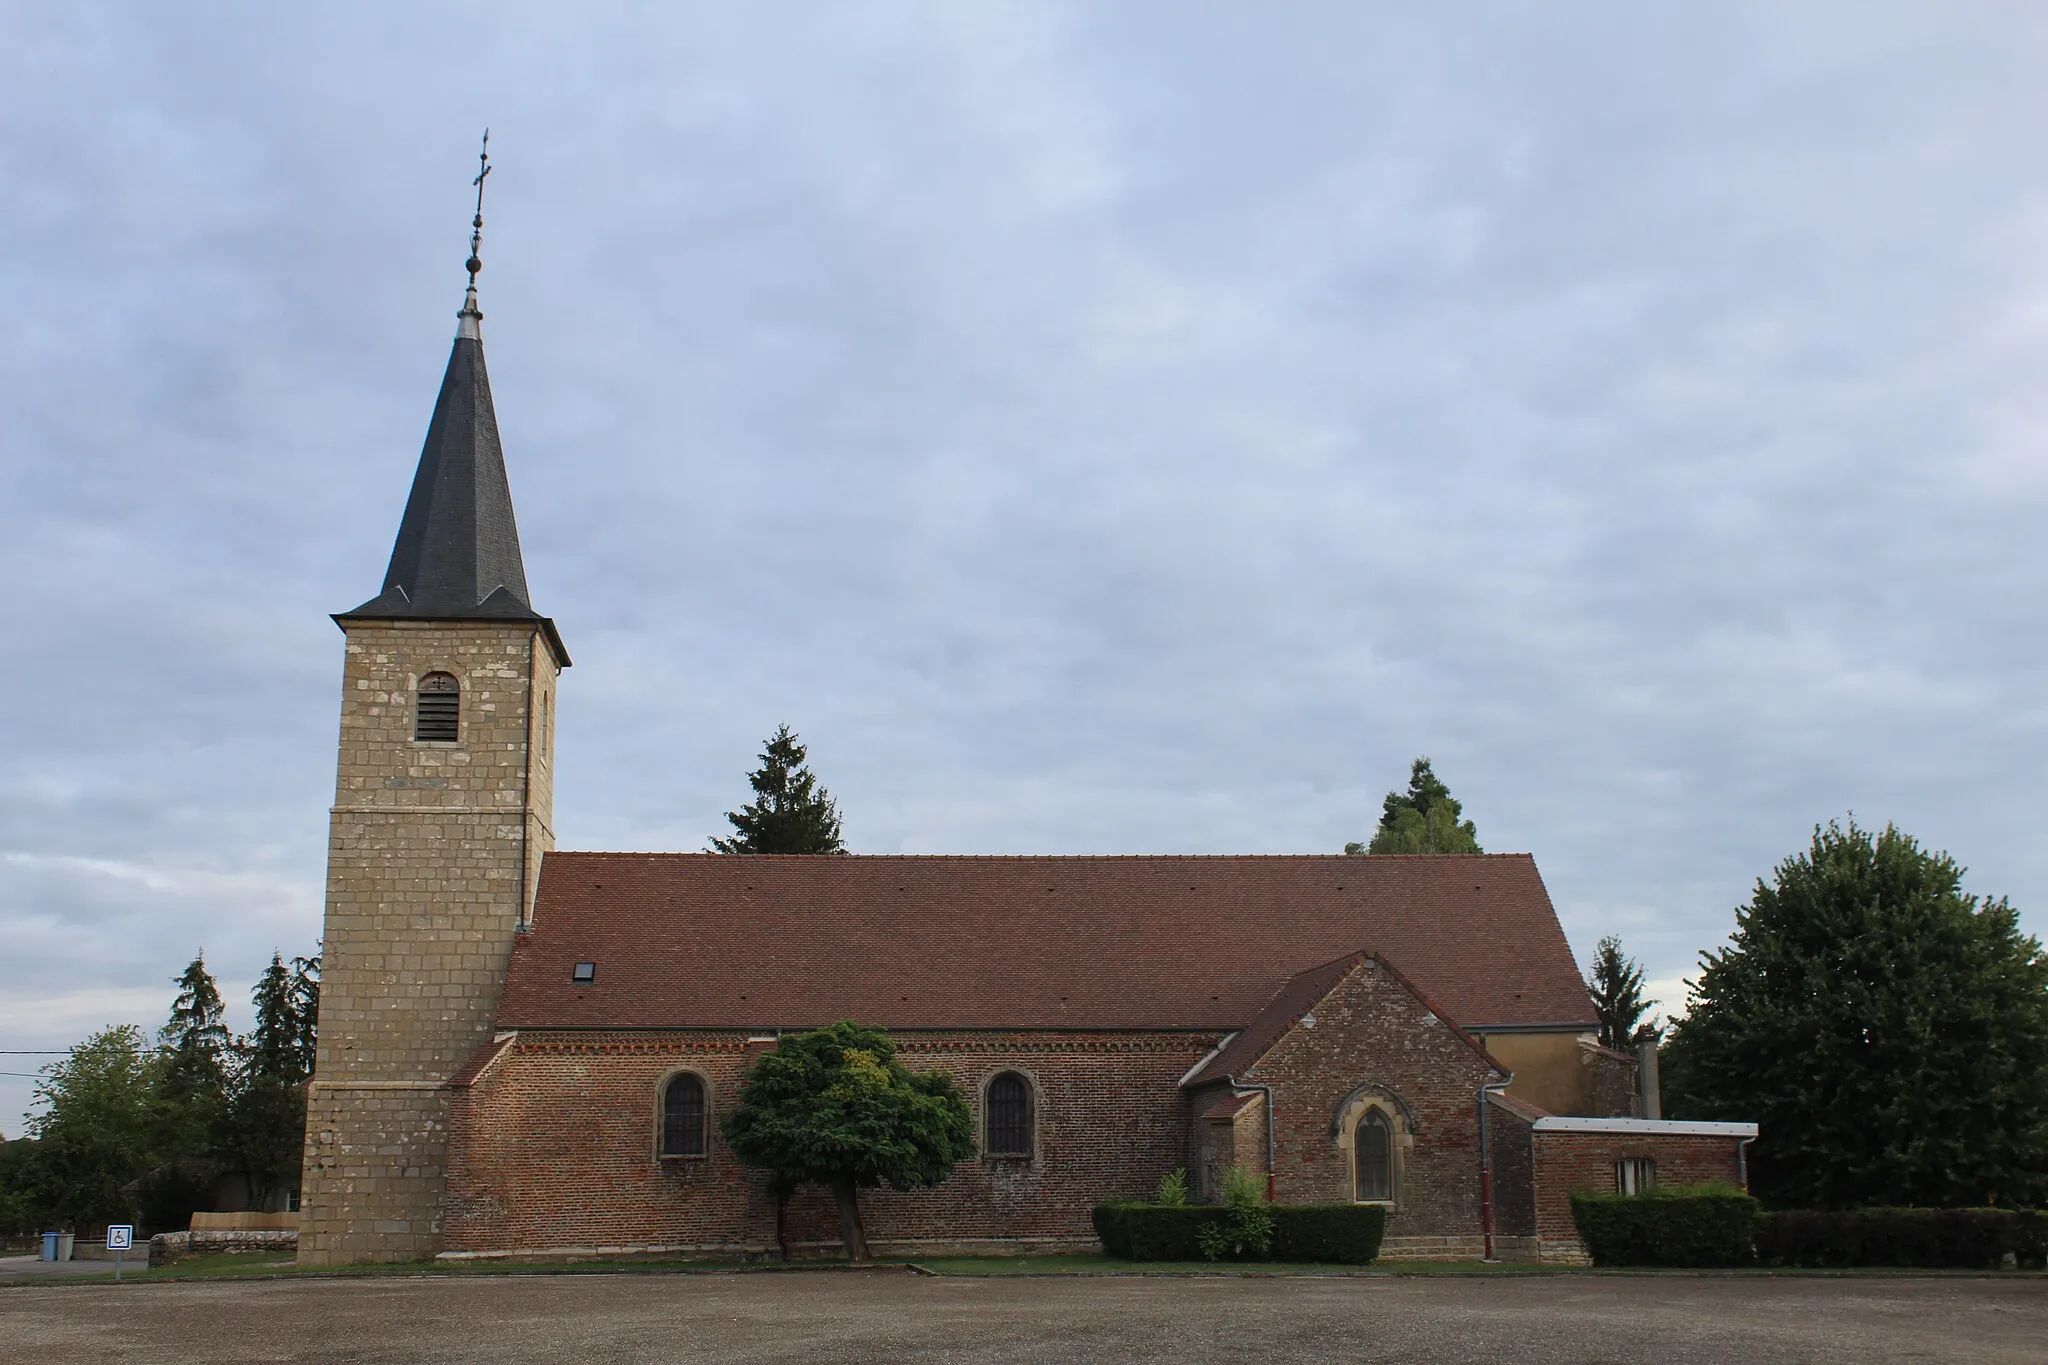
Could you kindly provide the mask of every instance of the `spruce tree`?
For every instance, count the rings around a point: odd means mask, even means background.
[[[289,992],[291,1015],[291,1043],[296,1068],[302,1079],[311,1077],[315,1068],[322,954],[317,951],[313,956],[293,958]]]
[[[1738,912],[1729,946],[1704,955],[1687,1011],[1665,1048],[1671,1117],[1756,1121],[1761,1131],[1751,1151],[1752,1186],[1764,1201],[1783,1207],[2024,1205],[2048,1192],[2048,960],[2037,940],[2022,933],[2010,903],[1963,893],[1961,866],[1890,826],[1875,834],[1852,821],[1816,829],[1809,850],[1784,860]]]
[[[710,840],[713,851],[728,854],[843,854],[837,806],[806,766],[807,751],[785,723],[770,737],[760,757],[762,764],[749,778],[756,800],[725,816],[736,831],[731,838]]]
[[[1599,1043],[1610,1048],[1625,1048],[1634,1041],[1638,1023],[1649,1006],[1658,1002],[1643,998],[1644,974],[1638,963],[1624,954],[1619,936],[1609,935],[1599,940],[1587,984],[1600,1025]]]
[[[254,1029],[249,1039],[246,1066],[250,1073],[294,1083],[305,1078],[298,1065],[297,1022],[291,974],[278,952],[274,951],[272,960],[259,979],[252,993],[255,1017]]]
[[[277,952],[252,991],[256,1027],[240,1049],[225,1120],[217,1129],[215,1147],[219,1161],[246,1179],[253,1204],[267,1208],[278,1188],[299,1170],[304,1140],[305,1095],[302,1083],[311,1078],[311,1021],[306,1014],[309,970],[312,974],[311,1003],[317,1009],[317,959],[297,958],[289,969]]]
[[[1462,806],[1434,774],[1427,756],[1414,759],[1407,792],[1390,792],[1384,799],[1381,820],[1369,843],[1349,842],[1345,847],[1346,854],[1481,854],[1473,821],[1461,820]]]
[[[174,982],[179,988],[168,1021],[158,1034],[162,1057],[162,1098],[169,1103],[211,1104],[221,1094],[227,1079],[230,1036],[224,1022],[224,1008],[216,983],[206,968],[202,950]]]

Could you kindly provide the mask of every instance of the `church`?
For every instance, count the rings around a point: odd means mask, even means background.
[[[839,1250],[830,1197],[806,1188],[780,1208],[764,1173],[740,1165],[719,1134],[751,1063],[786,1035],[847,1018],[888,1028],[906,1065],[953,1074],[974,1108],[977,1151],[934,1190],[862,1193],[868,1237],[877,1255],[1094,1251],[1090,1207],[1108,1197],[1149,1197],[1164,1174],[1185,1168],[1196,1199],[1216,1199],[1226,1169],[1243,1166],[1281,1203],[1372,1202],[1388,1209],[1386,1257],[1579,1257],[1568,1193],[1707,1179],[1739,1181],[1753,1125],[1663,1122],[1633,1056],[1597,1045],[1593,1009],[1538,870],[1530,856],[814,856],[556,851],[553,827],[554,726],[569,653],[561,630],[531,604],[485,363],[473,241],[469,287],[381,591],[335,619],[345,639],[335,800],[331,812],[317,1065],[309,1090],[298,1257],[305,1264],[528,1256],[815,1257]]]

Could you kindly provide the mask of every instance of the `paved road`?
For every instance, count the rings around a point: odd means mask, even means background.
[[[230,1282],[88,1286],[39,1285],[0,1289],[0,1362],[206,1361],[505,1362],[518,1361],[920,1362],[1213,1361],[1244,1365],[1278,1362],[1660,1362],[1685,1362],[1955,1361],[2040,1363],[2048,1357],[2048,1280],[1552,1278],[1186,1279],[946,1279],[882,1273],[718,1276],[562,1276],[511,1278]]]

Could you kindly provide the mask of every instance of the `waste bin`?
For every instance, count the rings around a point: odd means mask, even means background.
[[[70,1262],[73,1258],[75,1234],[70,1232],[57,1233],[58,1243],[55,1259],[59,1261]]]
[[[52,1263],[58,1259],[59,1241],[61,1234],[53,1231],[48,1231],[41,1234],[42,1240],[41,1260]]]

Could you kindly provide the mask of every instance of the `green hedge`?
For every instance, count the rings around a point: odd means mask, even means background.
[[[1271,1258],[1276,1261],[1365,1264],[1376,1258],[1384,1234],[1385,1210],[1379,1206],[1349,1205],[1271,1206],[1276,1219]],[[1204,1259],[1200,1241],[1202,1228],[1224,1216],[1222,1206],[1165,1206],[1129,1203],[1104,1203],[1093,1209],[1093,1225],[1107,1255],[1138,1261],[1199,1261]]]
[[[2048,1262],[2048,1212],[1990,1209],[1871,1208],[1845,1211],[1784,1211],[1764,1215],[1756,1237],[1757,1258],[1765,1264],[1795,1267],[1894,1267],[1986,1269],[1998,1267],[2009,1254],[2024,1268],[2043,1268]]]
[[[1272,1256],[1275,1261],[1346,1264],[1368,1264],[1377,1257],[1385,1231],[1386,1209],[1371,1205],[1343,1204],[1339,1205],[1275,1206],[1276,1224]]]
[[[1666,1187],[1644,1195],[1576,1193],[1570,1197],[1574,1221],[1597,1266],[1735,1267],[1751,1263],[1760,1208],[1752,1197],[1730,1187]]]

